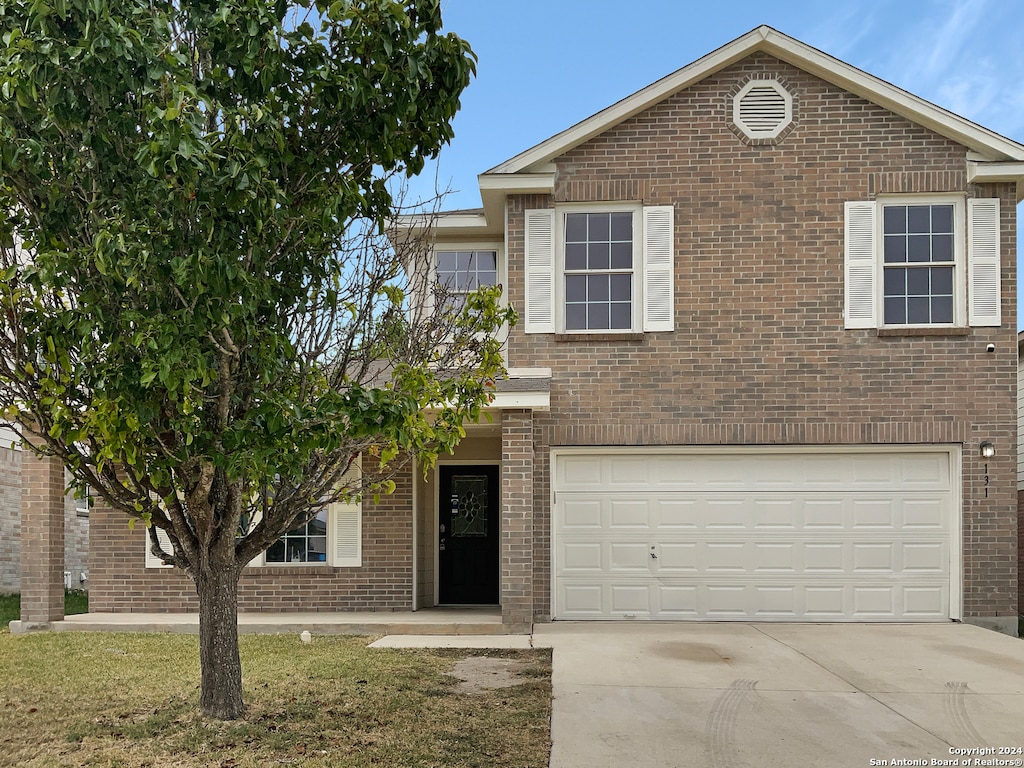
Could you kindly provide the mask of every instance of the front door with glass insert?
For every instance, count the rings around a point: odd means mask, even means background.
[[[498,604],[499,545],[498,530],[498,466],[440,466],[439,471],[439,602],[443,604]]]

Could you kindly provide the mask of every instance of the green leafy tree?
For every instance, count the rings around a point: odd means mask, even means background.
[[[397,208],[388,184],[416,172],[452,137],[451,122],[475,64],[466,42],[442,31],[439,0],[299,0],[9,0],[0,6],[0,415],[14,425],[30,449],[56,456],[108,504],[149,527],[152,552],[194,579],[200,606],[201,712],[227,720],[244,714],[237,637],[237,582],[244,564],[330,503],[394,489],[392,477],[410,457],[428,465],[463,436],[463,423],[477,419],[503,369],[495,330],[515,319],[493,289],[476,293],[461,307],[410,287],[410,275],[427,275],[424,238],[384,239]],[[358,482],[347,470],[359,455],[367,456]],[[165,530],[173,549],[161,549],[156,530]]]

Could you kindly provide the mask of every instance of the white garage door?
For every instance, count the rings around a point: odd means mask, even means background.
[[[553,616],[563,619],[886,621],[922,621],[958,618],[959,572],[958,449],[903,448],[827,452],[785,448],[709,453],[560,450],[553,451]]]

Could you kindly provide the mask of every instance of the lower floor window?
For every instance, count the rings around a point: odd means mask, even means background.
[[[327,561],[327,525],[328,511],[323,509],[315,518],[306,524],[290,531],[272,545],[266,552],[266,563],[302,563]]]

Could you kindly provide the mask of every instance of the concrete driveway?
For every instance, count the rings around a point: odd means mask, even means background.
[[[1022,765],[1024,742],[1024,641],[966,624],[894,625],[554,623],[535,625],[534,645],[554,647],[553,703],[551,768],[647,767],[768,768],[775,766],[858,768],[876,765]],[[971,748],[1010,749],[1010,754],[966,754]]]

